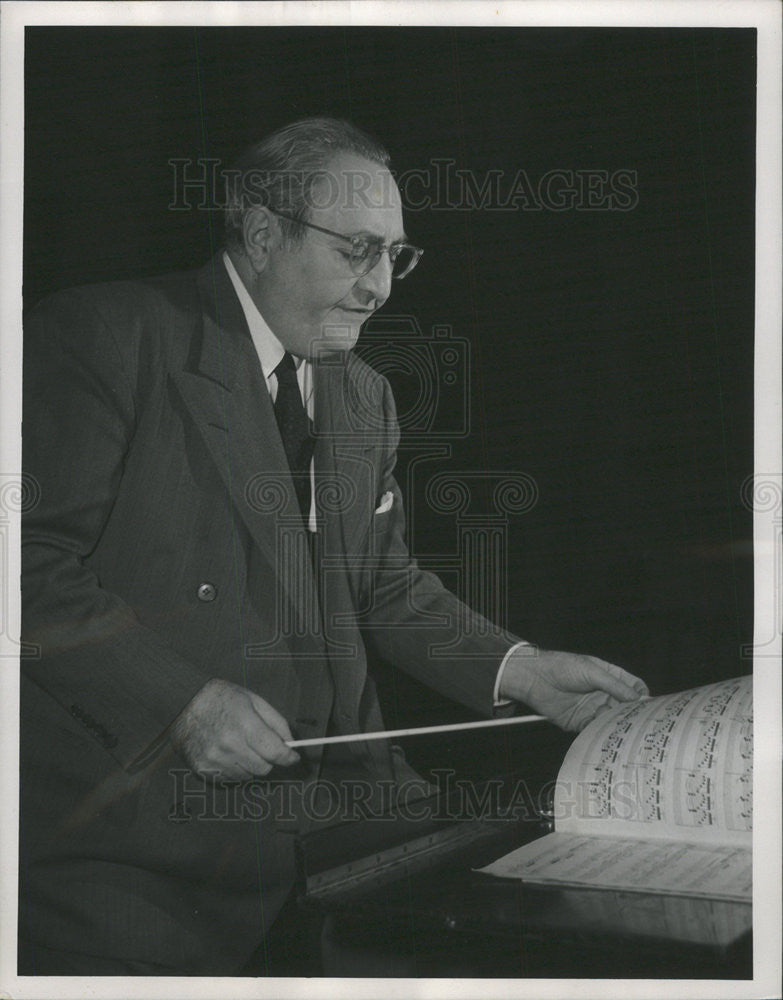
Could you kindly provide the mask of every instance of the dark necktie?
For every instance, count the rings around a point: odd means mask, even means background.
[[[310,422],[304,407],[297,379],[295,362],[287,351],[274,371],[278,384],[274,408],[277,422],[293,479],[298,501],[306,525],[309,519],[311,499],[310,466],[314,445]]]

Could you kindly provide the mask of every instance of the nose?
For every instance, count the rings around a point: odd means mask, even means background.
[[[384,251],[380,256],[374,267],[359,279],[358,286],[373,295],[379,306],[388,298],[391,290],[392,272],[392,264],[388,252]]]

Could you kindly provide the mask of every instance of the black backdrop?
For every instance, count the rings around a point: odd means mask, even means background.
[[[508,626],[544,646],[596,653],[640,673],[656,694],[749,671],[740,648],[752,639],[751,515],[741,501],[741,483],[752,473],[755,31],[747,29],[455,29],[447,28],[146,28],[28,28],[26,38],[25,305],[62,286],[199,266],[220,244],[220,216],[211,210],[173,210],[173,159],[230,161],[242,146],[293,118],[319,113],[348,117],[388,145],[398,175],[443,159],[479,180],[498,170],[506,186],[521,168],[534,187],[550,171],[635,171],[635,204],[627,210],[455,208],[423,207],[406,215],[409,237],[427,250],[417,272],[397,287],[382,313],[417,322],[425,340],[443,326],[469,347],[470,435],[451,439],[449,456],[421,466],[426,472],[500,470],[524,474],[536,483],[537,504],[508,520]],[[410,484],[414,550],[435,561],[455,548],[455,518],[433,510],[408,465],[425,442],[412,433],[401,454],[400,479]],[[393,725],[463,718],[466,712],[379,668],[388,721]],[[494,769],[510,739],[467,737],[409,748],[419,764],[456,759]],[[389,370],[403,414],[409,411],[422,387],[404,363]]]

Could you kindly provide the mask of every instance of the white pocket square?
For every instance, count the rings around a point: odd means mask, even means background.
[[[374,513],[376,515],[384,513],[392,507],[394,498],[393,492],[389,491],[381,496],[381,501]]]

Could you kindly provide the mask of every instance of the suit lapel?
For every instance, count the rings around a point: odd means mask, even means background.
[[[364,543],[371,511],[374,472],[371,459],[372,440],[366,429],[357,425],[357,410],[349,390],[351,361],[335,355],[324,359],[316,365],[314,373],[316,428],[317,437],[315,450],[316,496],[323,541],[321,565],[323,583],[322,592],[323,621],[328,644],[330,669],[336,687],[338,704],[358,719],[360,702],[366,679],[366,665],[354,615],[360,604],[360,579],[366,556]]]
[[[335,684],[337,704],[361,725],[377,730],[384,729],[374,685],[367,673],[361,638],[352,615],[360,608],[359,579],[368,557],[366,538],[374,511],[376,470],[373,465],[374,451],[380,431],[377,421],[377,410],[370,401],[373,396],[363,378],[374,379],[374,375],[362,366],[355,378],[356,359],[330,356],[315,366],[315,404],[317,441],[315,450],[316,496],[320,493],[319,514],[323,532],[324,621],[328,642],[330,671]],[[380,778],[390,780],[394,778],[387,741],[352,744],[352,750],[360,764]],[[343,721],[337,714],[338,731],[342,731]]]
[[[315,367],[315,386],[316,444],[314,452],[318,509],[324,533],[324,553],[328,556],[347,556],[349,560],[361,558],[363,552],[363,542],[372,512],[375,471],[372,463],[373,431],[360,418],[360,411],[352,397],[349,365],[341,354],[325,357]]]
[[[305,535],[287,460],[279,437],[271,401],[244,314],[222,261],[217,257],[198,274],[203,316],[202,337],[185,369],[172,377],[252,538],[262,552],[300,623],[310,622],[318,600],[309,557],[298,562],[296,573],[283,563],[283,538],[298,540],[298,550],[307,554]],[[325,578],[323,610],[331,668],[338,687],[350,690],[348,701],[358,705],[365,676],[356,666],[361,645],[350,617],[358,602],[358,567],[362,566],[367,530],[372,516],[375,473],[371,455],[377,432],[351,393],[350,358],[332,354],[314,366],[316,498]],[[310,628],[303,628],[296,643],[298,649],[323,650],[321,643],[303,637],[313,635]],[[332,627],[337,615],[343,624]]]
[[[305,549],[303,527],[290,471],[278,432],[272,404],[242,309],[221,259],[217,256],[199,273],[198,283],[203,315],[202,339],[187,369],[174,375],[174,381],[250,534],[274,570],[292,606],[304,612],[311,603],[304,595],[313,594],[313,579],[309,559],[305,559],[298,580],[283,570],[282,538],[297,538],[299,550]]]

